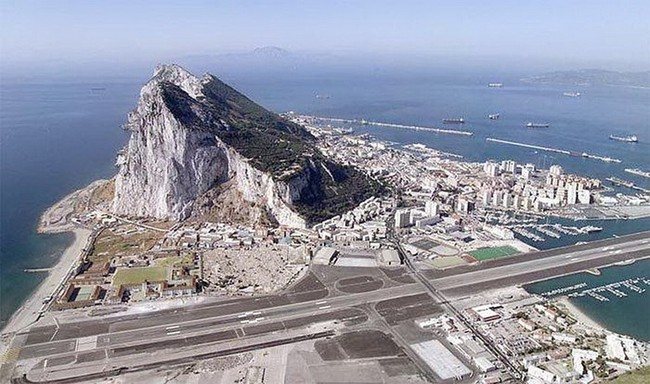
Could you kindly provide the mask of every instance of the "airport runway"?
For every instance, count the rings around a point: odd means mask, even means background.
[[[629,235],[595,241],[583,244],[530,252],[513,256],[500,258],[482,262],[475,265],[461,266],[443,270],[429,270],[424,272],[427,278],[431,280],[453,275],[463,274],[468,272],[493,268],[500,266],[541,259],[555,256],[564,255],[574,252],[601,250],[605,247],[623,245],[628,243],[650,241],[650,231],[646,231]]]
[[[216,342],[218,351],[238,351],[237,347],[245,346],[262,348],[265,343],[288,342],[314,336],[317,332],[309,330],[316,324],[337,321],[347,327],[367,321],[367,316],[361,308],[368,303],[407,303],[427,291],[421,283],[383,287],[370,277],[354,278],[347,276],[326,286],[315,276],[309,275],[288,292],[278,295],[233,299],[141,314],[106,317],[51,326],[37,327],[17,336],[18,361],[36,364],[35,371],[41,379],[56,371],[59,378],[67,375],[86,374],[118,364],[126,364],[126,369],[145,369],[153,364],[167,364],[172,359],[186,359],[180,355],[199,347],[208,354],[214,352]],[[541,251],[443,271],[427,271],[427,280],[447,297],[452,298],[483,290],[520,284],[630,259],[650,257],[650,232],[547,251]],[[411,316],[436,312],[440,309],[434,305],[416,302],[407,309],[378,309],[389,323],[396,323]],[[365,284],[373,290],[355,293],[340,292],[340,288],[361,286]],[[360,269],[358,277],[369,273]]]
[[[507,263],[488,265],[481,269],[476,269],[454,274],[451,270],[449,275],[431,280],[432,284],[446,296],[451,297],[469,294],[477,291],[524,284],[549,278],[585,270],[631,259],[642,259],[650,256],[650,241],[646,236],[626,241],[610,242],[603,244],[593,244],[588,248],[581,247],[576,250],[565,248],[563,252],[555,252],[547,254],[540,258],[540,253],[535,253],[539,258],[531,258],[530,254],[524,255],[523,261],[514,257]]]
[[[401,297],[424,291],[422,287],[415,285],[405,285],[373,291],[289,304],[268,307],[269,298],[264,297],[257,300],[233,303],[209,309],[212,316],[197,317],[196,312],[191,310],[170,314],[169,318],[162,316],[115,318],[101,319],[79,323],[61,324],[60,329],[53,326],[35,328],[29,332],[24,346],[21,350],[20,359],[47,356],[75,351],[77,344],[76,340],[83,338],[96,337],[95,343],[97,348],[127,343],[131,345],[156,339],[180,338],[186,335],[251,324],[266,323],[275,319],[291,316],[301,316],[343,308],[347,308],[366,303]],[[201,315],[208,313],[206,308],[201,308]]]
[[[589,248],[584,245],[557,250],[529,253],[524,255],[496,260],[494,263],[488,262],[483,265],[452,269],[445,271],[436,271],[440,277],[430,279],[431,273],[427,276],[433,285],[446,296],[453,297],[469,294],[478,290],[484,290],[524,284],[567,274],[583,271],[587,269],[600,267],[631,259],[642,259],[650,256],[650,240],[647,235],[615,239],[589,244]]]

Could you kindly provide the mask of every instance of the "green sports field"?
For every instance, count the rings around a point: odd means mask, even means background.
[[[477,260],[482,261],[494,259],[512,255],[520,253],[518,250],[511,246],[498,246],[500,247],[481,248],[468,253]]]
[[[131,268],[119,269],[116,273],[113,279],[113,285],[118,286],[122,284],[139,284],[145,281],[152,282],[166,280],[167,278],[167,268],[165,267],[155,266],[153,267]]]

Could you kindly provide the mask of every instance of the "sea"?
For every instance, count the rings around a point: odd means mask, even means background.
[[[433,148],[463,156],[467,161],[503,160],[510,159],[543,167],[559,164],[568,172],[605,179],[612,176],[631,181],[644,188],[650,188],[650,179],[626,173],[625,168],[650,168],[650,89],[530,84],[520,81],[527,73],[501,71],[497,77],[481,70],[451,71],[437,70],[403,73],[384,71],[339,71],[335,73],[304,70],[262,75],[231,70],[223,72],[217,68],[210,71],[256,101],[275,112],[293,111],[312,115],[435,127],[443,127],[441,119],[463,117],[467,123],[444,128],[468,130],[475,134],[470,137],[358,125],[355,130],[397,144],[421,143]],[[129,78],[13,81],[5,79],[0,85],[0,321],[5,322],[45,277],[45,273],[27,273],[25,269],[51,267],[72,240],[69,234],[43,235],[35,232],[40,214],[60,198],[98,178],[109,178],[115,174],[115,155],[128,139],[128,133],[121,128],[129,111],[135,106],[141,88],[149,73],[135,73]],[[616,331],[648,340],[650,333],[647,321],[648,295],[633,293],[624,300],[597,301],[588,297],[575,299],[575,304],[596,321]],[[600,232],[577,236],[564,236],[531,245],[542,249],[642,231],[650,229],[650,219],[588,222],[604,229]],[[587,279],[595,286],[610,280],[623,280],[649,271],[646,261],[627,267],[605,268],[601,276],[577,275],[550,280],[528,287],[532,292],[541,292],[572,285],[572,279]],[[620,159],[622,163],[610,163],[488,142],[489,137],[600,155]],[[609,135],[637,134],[640,142],[631,144],[608,140]],[[523,126],[528,121],[550,123],[550,128],[528,129]],[[581,97],[565,97],[563,92],[581,92]],[[503,82],[502,88],[487,88],[490,82]],[[492,122],[486,116],[499,112],[500,119]],[[612,193],[635,193],[623,188],[615,188]]]

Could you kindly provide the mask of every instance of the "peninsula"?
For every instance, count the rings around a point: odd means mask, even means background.
[[[128,116],[129,143],[117,156],[117,175],[70,194],[43,214],[39,230],[49,232],[74,231],[76,239],[39,289],[3,330],[0,379],[11,382],[206,382],[225,383],[412,382],[601,382],[647,365],[648,343],[609,331],[582,315],[567,297],[644,294],[650,279],[636,279],[593,289],[578,285],[539,295],[530,294],[521,286],[540,280],[650,257],[649,232],[541,251],[530,245],[551,238],[588,235],[601,229],[592,225],[567,225],[548,221],[558,217],[577,219],[585,217],[628,218],[650,213],[650,195],[617,194],[615,198],[600,180],[569,173],[556,164],[546,169],[509,160],[478,163],[419,144],[401,146],[354,133],[354,125],[362,121],[270,112],[210,74],[199,78],[176,65],[163,65],[142,89],[136,108]],[[372,122],[372,127],[421,130],[430,134],[456,134],[460,131]]]

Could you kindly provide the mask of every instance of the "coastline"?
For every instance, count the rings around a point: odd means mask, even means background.
[[[602,331],[606,331],[606,328],[604,327],[587,315],[580,309],[576,305],[572,303],[568,297],[562,295],[562,297],[555,299],[558,303],[565,307],[570,315],[573,317],[580,323],[596,330]]]
[[[74,228],[70,230],[74,235],[74,240],[64,251],[55,265],[52,266],[47,276],[21,306],[11,317],[2,329],[0,333],[4,337],[6,334],[15,333],[34,323],[40,316],[39,312],[43,305],[43,301],[49,296],[53,295],[70,271],[76,264],[92,233],[91,230],[83,228]]]

